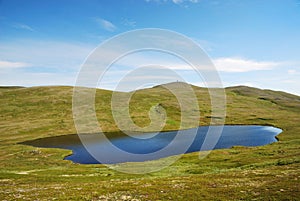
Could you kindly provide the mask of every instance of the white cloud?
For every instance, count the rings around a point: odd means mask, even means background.
[[[174,55],[163,52],[147,51],[145,52],[135,52],[137,53],[127,55],[116,62],[117,65],[122,66],[131,67],[136,68],[134,67],[149,66],[163,66],[173,70],[177,70],[194,71],[193,67],[180,58]],[[250,60],[251,59],[233,58],[230,57],[226,58],[219,58],[211,59],[218,71],[222,72],[237,73],[254,71],[271,70],[278,66],[282,66],[285,62],[260,61]],[[212,66],[203,63],[203,65],[194,66],[198,69],[203,70],[211,70]],[[289,73],[294,72],[293,70]]]
[[[288,69],[288,74],[291,75],[296,75],[300,74],[300,72],[298,72],[298,71],[294,69],[290,69],[289,71]]]
[[[113,23],[107,20],[100,18],[95,18],[96,22],[104,29],[111,32],[114,32],[117,28]]]
[[[247,59],[238,58],[234,58],[228,57],[230,58],[218,58],[213,60],[214,63],[217,69],[217,70],[225,72],[246,72],[253,71],[266,70],[270,70],[280,65],[280,63],[268,61],[258,61]]]
[[[62,85],[66,85],[70,86],[74,85],[74,84],[76,80],[76,73],[29,73],[25,72],[23,73],[4,71],[0,71],[0,86],[28,86],[26,87],[33,86],[37,86]]]
[[[26,67],[30,66],[30,64],[23,62],[16,62],[6,61],[0,60],[0,69],[3,69],[1,70],[5,69],[20,68]]]
[[[34,31],[34,29],[28,25],[20,23],[17,23],[12,26],[18,29],[22,29],[30,31]]]

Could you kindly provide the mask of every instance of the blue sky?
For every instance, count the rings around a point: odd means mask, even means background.
[[[89,0],[0,0],[0,85],[20,85],[27,86],[50,85],[74,85],[80,67],[92,50],[105,40],[118,34],[135,29],[150,28],[157,28],[168,29],[186,35],[198,43],[210,57],[218,70],[224,86],[243,85],[286,91],[300,95],[300,0],[294,0],[195,0]],[[103,84],[103,88],[113,89],[119,78],[116,72],[112,72]],[[141,60],[141,54],[133,58],[137,61],[145,62],[150,59],[160,61],[164,64],[169,60],[164,57],[153,53],[147,55],[147,59]],[[177,70],[185,76],[186,81],[201,86],[202,82],[191,76],[192,72],[186,69]],[[174,61],[173,66],[181,64]],[[118,72],[118,65],[113,70]]]

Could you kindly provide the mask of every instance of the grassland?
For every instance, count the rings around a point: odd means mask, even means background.
[[[199,160],[198,153],[186,154],[174,164],[158,172],[141,175],[133,175],[121,173],[110,169],[103,165],[82,165],[63,160],[64,156],[71,154],[69,150],[39,148],[18,144],[21,142],[38,138],[76,133],[72,117],[72,87],[34,87],[28,88],[16,87],[10,88],[0,87],[0,200],[7,200],[298,200],[300,196],[300,97],[281,92],[244,87],[232,87],[226,89],[227,99],[227,105],[226,124],[241,124],[272,125],[284,130],[278,137],[279,141],[272,144],[260,147],[234,147],[230,149],[214,150],[205,159]],[[168,118],[164,130],[171,130],[179,128],[180,122],[179,106],[174,96],[159,85],[158,87],[138,91],[132,94],[130,105],[130,115],[137,125],[144,126],[150,123],[148,113],[152,106],[160,105],[165,108]],[[96,105],[97,117],[101,124],[102,129],[111,134],[118,131],[110,111],[110,100],[113,92],[105,90],[97,90],[96,99]],[[200,124],[205,125],[210,122],[211,114],[210,102],[207,89],[193,87],[197,95],[201,114]]]

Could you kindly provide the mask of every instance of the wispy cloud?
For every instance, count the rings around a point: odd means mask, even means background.
[[[116,64],[120,66],[124,66],[130,68],[138,67],[143,66],[163,66],[170,69],[174,70],[185,71],[193,71],[193,67],[185,61],[178,57],[174,55],[167,53],[148,51],[150,52],[136,52],[138,53],[128,55],[117,61]],[[286,62],[262,61],[253,60],[249,59],[242,58],[228,57],[222,57],[220,58],[216,58],[212,59],[212,63],[213,62],[217,70],[221,72],[234,73],[241,73],[245,72],[256,71],[271,70],[277,67],[285,65]],[[211,66],[203,61],[204,62],[198,64],[197,68],[203,70],[210,70]],[[289,73],[294,74],[297,72],[294,70],[290,70]]]
[[[257,61],[248,59],[238,58],[234,58],[228,57],[230,58],[218,58],[213,60],[214,63],[217,69],[218,70],[224,72],[244,72],[255,71],[266,70],[270,70],[280,65],[281,63],[269,61]]]
[[[34,29],[28,25],[26,24],[19,23],[15,23],[14,25],[13,23],[13,27],[19,29],[21,29],[29,31],[34,31]]]
[[[6,69],[21,68],[30,66],[30,64],[29,63],[21,62],[16,62],[6,61],[0,60],[0,69],[3,69],[1,70]]]
[[[96,22],[104,29],[111,32],[114,32],[117,28],[113,23],[107,20],[100,18],[95,18]]]

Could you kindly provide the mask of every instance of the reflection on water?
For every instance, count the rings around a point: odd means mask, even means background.
[[[197,131],[196,137],[191,145],[185,153],[195,152],[200,150],[209,127],[200,127],[192,129],[186,130],[177,133],[176,131],[159,133],[153,137],[153,133],[146,133],[138,134],[139,136],[143,135],[143,139],[131,137],[124,134],[117,134],[113,137],[109,137],[109,142],[99,141],[99,134],[84,134],[85,144],[89,149],[97,151],[97,154],[106,154],[107,160],[105,163],[113,163],[130,162],[152,160],[173,155],[181,154],[182,153],[175,148],[182,146],[189,138],[194,137],[194,133]],[[224,126],[223,131],[214,149],[227,148],[238,145],[243,146],[259,146],[269,144],[276,141],[275,136],[279,134],[282,130],[277,128],[266,126]],[[77,163],[88,164],[95,164],[100,163],[92,157],[82,144],[78,135],[75,134],[71,135],[44,138],[25,142],[23,144],[39,147],[52,148],[61,148],[73,150],[73,154],[65,158],[66,159]],[[120,149],[128,152],[141,155],[155,152],[162,149],[171,143],[174,148],[167,152],[160,154],[145,155],[145,157],[133,158],[135,157],[126,158],[110,157],[109,155],[111,147],[111,143]],[[177,135],[184,135],[184,138],[180,138],[180,140],[173,140]]]

